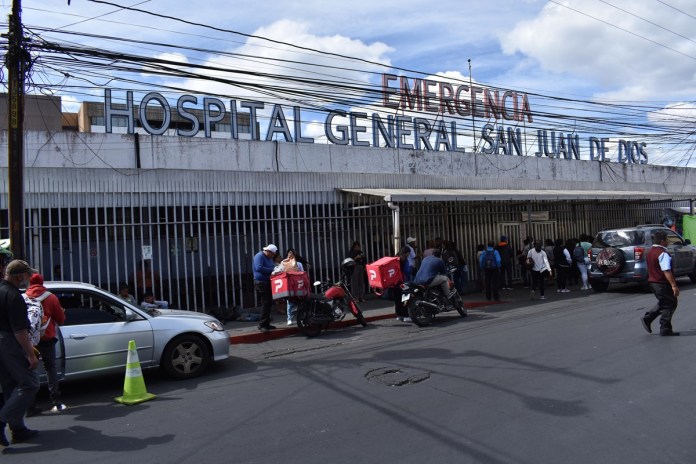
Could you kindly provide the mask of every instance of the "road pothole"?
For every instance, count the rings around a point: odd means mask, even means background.
[[[405,369],[390,367],[384,367],[371,370],[366,373],[365,376],[368,380],[384,385],[391,386],[400,386],[418,383],[430,378],[430,372],[418,371],[409,369]]]

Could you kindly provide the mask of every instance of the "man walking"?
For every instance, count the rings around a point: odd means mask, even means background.
[[[7,265],[4,278],[0,283],[0,381],[6,402],[0,411],[0,445],[9,446],[4,431],[5,425],[9,424],[12,434],[12,443],[24,442],[35,436],[38,432],[27,428],[24,423],[24,417],[39,388],[39,379],[35,370],[39,363],[30,339],[27,306],[18,288],[28,286],[30,277],[36,272],[24,260],[13,260]]]
[[[652,333],[651,324],[653,320],[660,316],[660,336],[677,336],[681,333],[673,331],[671,321],[673,314],[677,308],[679,291],[672,272],[672,259],[667,250],[667,235],[665,231],[659,230],[653,234],[653,246],[647,256],[647,261],[650,286],[658,301],[656,305],[641,318],[642,325],[648,333]]]
[[[266,334],[275,327],[270,324],[271,318],[271,311],[273,303],[270,281],[270,277],[275,267],[274,257],[279,249],[273,244],[269,244],[253,257],[253,265],[254,287],[257,296],[262,306],[262,311],[258,326],[258,330]]]
[[[494,241],[489,241],[486,248],[480,256],[480,267],[484,273],[484,278],[485,294],[488,301],[491,301],[492,297],[496,301],[500,300],[498,287],[500,282],[499,272],[501,267],[501,257],[498,250],[494,249]]]
[[[38,300],[42,305],[45,321],[41,322],[46,325],[45,332],[36,347],[40,353],[42,362],[48,379],[48,386],[52,407],[51,412],[59,412],[65,410],[66,406],[61,401],[61,394],[58,375],[56,365],[56,359],[57,327],[65,322],[65,312],[59,301],[58,297],[46,289],[42,275],[37,273],[31,276],[30,281],[30,285],[24,294],[28,297]]]

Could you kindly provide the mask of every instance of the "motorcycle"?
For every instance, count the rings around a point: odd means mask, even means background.
[[[416,325],[423,327],[430,325],[436,314],[455,310],[463,317],[467,317],[467,311],[460,296],[454,289],[454,285],[452,275],[457,269],[451,266],[447,271],[450,292],[454,291],[454,295],[448,299],[443,293],[439,286],[432,287],[411,283],[404,283],[400,286],[402,294],[401,302],[407,307],[409,316]]]
[[[367,326],[367,322],[345,282],[351,274],[356,264],[354,260],[348,258],[341,263],[342,278],[336,283],[316,281],[314,285],[321,294],[317,295],[312,295],[298,302],[296,317],[299,330],[306,336],[311,337],[318,335],[322,330],[326,330],[331,322],[340,321],[345,317],[349,310],[363,327]]]

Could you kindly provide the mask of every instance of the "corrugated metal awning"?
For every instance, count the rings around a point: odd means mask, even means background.
[[[618,191],[576,190],[523,190],[501,189],[386,189],[365,188],[361,189],[338,189],[343,192],[354,194],[381,197],[388,202],[424,202],[461,201],[548,201],[571,200],[638,200],[656,201],[687,200],[696,198],[694,194],[663,193],[640,191]]]

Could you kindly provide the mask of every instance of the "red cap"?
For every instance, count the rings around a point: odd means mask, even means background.
[[[42,275],[37,273],[38,274],[33,274],[30,278],[30,285],[43,285],[44,281]]]

